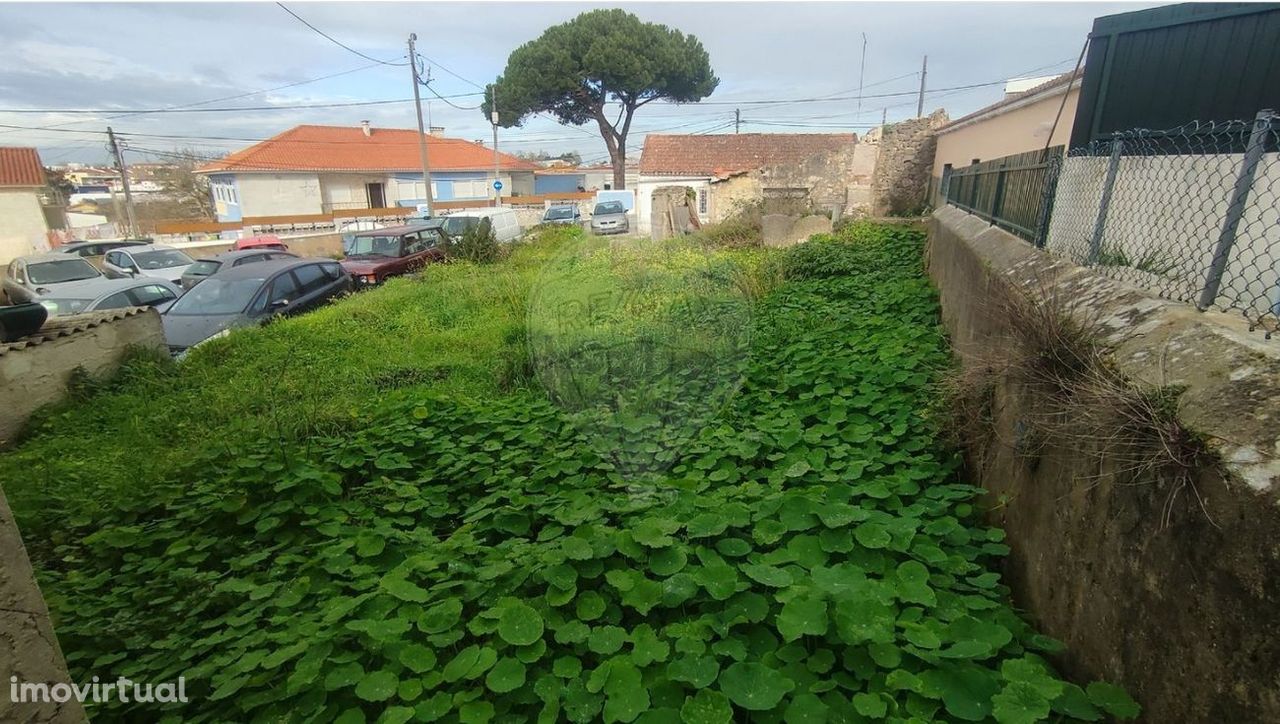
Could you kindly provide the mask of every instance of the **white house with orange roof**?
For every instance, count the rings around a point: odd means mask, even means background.
[[[353,127],[302,125],[201,167],[198,172],[208,176],[218,221],[231,222],[250,217],[329,213],[336,210],[413,207],[426,200],[417,130],[376,128],[366,123]],[[493,198],[494,150],[480,143],[444,137],[441,129],[432,129],[426,140],[434,201],[474,201],[480,206]],[[498,162],[503,196],[534,194],[534,171],[540,168],[537,164],[500,152]]]
[[[20,147],[0,147],[0,264],[6,264],[14,258],[35,252],[48,249],[48,228],[39,195],[46,185],[45,173],[36,148]]]

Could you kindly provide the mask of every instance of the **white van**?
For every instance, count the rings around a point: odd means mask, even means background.
[[[460,236],[469,227],[487,219],[493,229],[497,242],[508,243],[519,239],[522,233],[515,209],[498,207],[461,210],[448,214],[443,218],[445,230],[451,235]]]

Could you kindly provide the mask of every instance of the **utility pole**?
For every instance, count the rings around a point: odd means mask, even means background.
[[[740,109],[735,109],[735,120],[734,124],[735,128],[735,134],[740,133],[740,123],[741,125]]]
[[[493,137],[494,179],[495,183],[500,182],[500,160],[498,148],[498,131],[499,115],[496,104],[496,83],[490,86],[491,118]],[[494,208],[500,205],[501,190],[494,186]]]
[[[860,119],[862,103],[863,85],[865,70],[865,60],[867,44],[867,39],[864,31],[862,34],[863,43],[861,57],[858,92],[857,111],[855,117],[855,121]]]
[[[925,90],[926,86],[927,70],[927,56],[925,54],[922,67],[921,80],[918,101],[917,119],[918,118],[923,116]]]
[[[139,234],[127,167],[112,128],[107,128],[110,149],[114,157],[116,169],[120,173],[125,200],[128,231],[129,237],[137,237]]]
[[[408,40],[408,57],[411,70],[413,90],[419,135],[419,146],[424,180],[426,216],[431,217],[433,209],[433,203],[430,176],[428,150],[419,90],[420,79],[415,49],[416,33],[410,33]]]

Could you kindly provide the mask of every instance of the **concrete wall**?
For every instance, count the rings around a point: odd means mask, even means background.
[[[294,174],[237,174],[238,195],[242,217],[322,213],[322,196],[320,182],[315,173],[298,173]]]
[[[34,576],[26,550],[2,490],[0,490],[0,722],[77,724],[86,720],[83,708],[73,700],[65,704],[49,703],[20,703],[13,701],[10,695],[11,677],[17,677],[18,682],[54,684],[71,682],[53,628],[47,607]]]
[[[46,238],[47,226],[36,190],[28,188],[0,188],[0,263],[6,263],[17,257],[48,248]]]
[[[1121,157],[1101,242],[1112,258],[1121,253],[1135,264],[1146,259],[1145,268],[1106,266],[1106,274],[1172,298],[1190,300],[1198,298],[1222,228],[1243,154],[1207,154]],[[1220,290],[1220,300],[1234,300],[1256,317],[1271,312],[1280,299],[1280,153],[1266,153],[1260,161]],[[1081,262],[1087,257],[1109,163],[1109,157],[1072,157],[1065,160],[1056,191],[1046,247],[1055,253]]]
[[[333,257],[342,254],[342,234],[334,232],[311,234],[280,235],[281,240],[289,247],[290,251],[304,257]],[[219,240],[201,241],[177,241],[168,243],[182,250],[195,259],[207,258],[232,249],[235,240]]]
[[[1060,422],[1064,435],[1029,440],[1044,395],[1024,378],[997,370],[990,374],[989,429],[965,431],[975,439],[967,453],[975,482],[987,489],[992,518],[1006,529],[1011,550],[1003,569],[1015,601],[1045,633],[1067,643],[1056,663],[1074,680],[1105,679],[1123,684],[1144,707],[1145,722],[1247,722],[1280,721],[1280,510],[1280,347],[1245,329],[1236,318],[1165,301],[1036,250],[1024,242],[950,206],[933,215],[927,261],[929,274],[940,291],[944,321],[965,366],[982,371],[993,355],[1017,353],[1018,339],[999,300],[1011,290],[1066,301],[1069,314],[1095,326],[1097,338],[1120,373],[1141,387],[1183,386],[1176,415],[1184,426],[1209,440],[1224,462],[1191,471],[1187,487],[1113,456],[1107,441],[1074,418]]]
[[[8,445],[33,411],[63,398],[74,369],[80,367],[95,377],[113,372],[129,347],[139,347],[162,351],[166,349],[159,313],[152,309],[131,308],[51,318],[38,333],[13,343],[0,344],[0,411],[0,447]]]
[[[1051,94],[1045,94],[1026,104],[1012,105],[993,115],[955,123],[940,129],[937,134],[936,149],[932,170],[932,177],[941,178],[944,165],[951,164],[954,169],[969,165],[974,159],[989,160],[1005,156],[1044,148],[1048,139],[1050,145],[1066,145],[1069,141],[1079,94],[1079,83],[1071,86],[1056,129],[1049,140],[1054,121],[1062,104],[1065,85]]]
[[[879,149],[872,181],[872,214],[876,216],[916,214],[925,207],[930,184],[936,143],[935,130],[947,122],[946,112],[939,110],[927,117],[908,120],[882,127],[879,139]]]

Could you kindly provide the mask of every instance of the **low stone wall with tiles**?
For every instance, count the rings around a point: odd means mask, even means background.
[[[139,347],[163,353],[167,349],[159,314],[153,309],[132,308],[52,318],[35,334],[14,342],[0,345],[0,435],[0,447],[8,445],[19,432],[32,413],[41,407],[64,399],[69,381],[78,367],[94,377],[112,373],[130,348]]]
[[[1122,684],[1144,707],[1143,722],[1280,722],[1280,423],[1280,341],[1249,330],[1243,319],[1164,300],[1033,248],[1030,244],[951,206],[932,215],[927,268],[940,293],[943,318],[958,356],[985,389],[984,412],[965,433],[972,479],[988,491],[990,516],[1006,530],[1011,553],[1004,561],[1004,574],[1015,601],[1045,633],[1067,643],[1056,664],[1075,681],[1103,679]],[[1052,435],[1037,432],[1047,394],[1043,384],[998,363],[1042,351],[1022,348],[1027,333],[1016,333],[1007,301],[1010,294],[1026,295],[1085,326],[1114,369],[1140,390],[1177,390],[1176,421],[1206,442],[1221,463],[1200,465],[1175,476],[1145,467],[1117,451],[1110,434],[1101,434],[1080,414],[1055,422]]]

